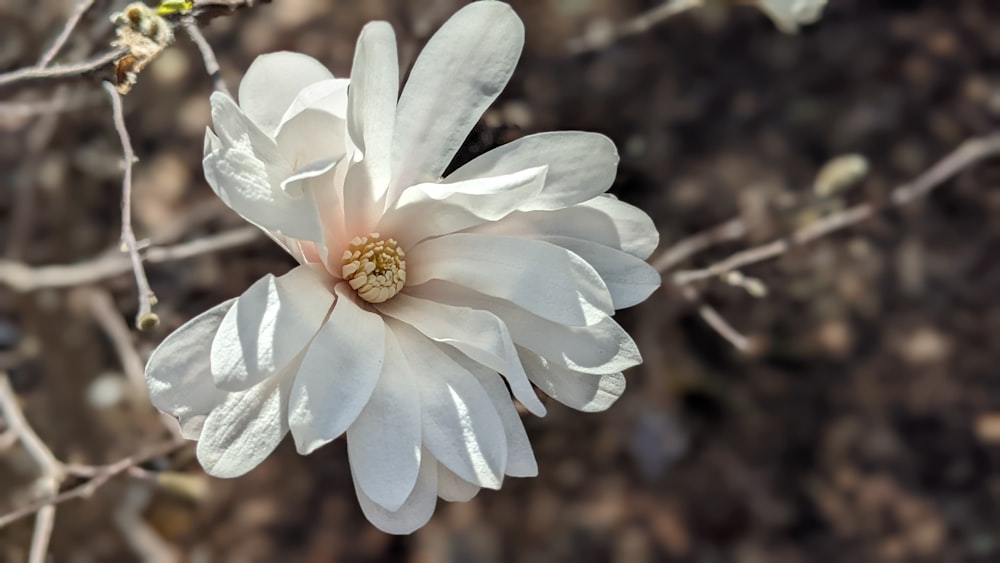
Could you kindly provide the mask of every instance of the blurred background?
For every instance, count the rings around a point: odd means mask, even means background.
[[[751,354],[740,354],[707,325],[677,292],[666,289],[618,317],[638,342],[647,362],[629,374],[629,391],[605,414],[581,414],[550,401],[546,419],[525,418],[541,472],[537,479],[513,479],[465,504],[440,503],[432,522],[410,537],[387,537],[367,523],[356,503],[342,440],[301,458],[288,440],[263,465],[240,480],[204,478],[189,447],[143,467],[175,472],[167,484],[121,475],[89,497],[59,505],[51,547],[53,561],[78,563],[132,561],[695,562],[699,563],[1000,562],[1000,160],[970,168],[923,200],[743,271],[767,285],[765,298],[712,279],[697,288],[753,344]],[[754,220],[748,236],[697,255],[679,267],[704,266],[857,202],[881,200],[969,138],[990,133],[1000,125],[1000,4],[993,0],[831,0],[821,20],[796,35],[783,34],[755,7],[715,2],[588,53],[569,53],[574,38],[597,35],[658,5],[638,0],[525,0],[512,2],[528,28],[524,56],[508,88],[472,134],[458,162],[528,133],[559,129],[585,129],[610,135],[623,155],[614,194],[650,212],[661,232],[661,248],[736,216]],[[110,463],[168,437],[141,391],[130,383],[106,326],[131,324],[136,310],[135,280],[128,272],[91,286],[23,292],[0,286],[0,370],[7,370],[29,420],[60,460],[89,465]],[[121,148],[105,93],[93,78],[0,89],[0,253],[31,265],[64,264],[92,258],[117,247],[120,222]],[[136,235],[162,243],[186,241],[242,226],[204,184],[200,163],[212,84],[191,41],[183,33],[150,65],[125,100],[126,119],[138,157],[134,186]],[[452,0],[276,0],[214,20],[204,30],[232,90],[256,55],[275,50],[304,51],[347,77],[357,33],[371,19],[387,19],[396,27],[404,70],[434,29],[464,3]],[[263,236],[248,244],[147,269],[162,323],[155,330],[125,334],[143,359],[171,330],[212,305],[237,295],[261,275],[289,270],[292,260]],[[0,0],[0,72],[32,65],[60,30],[75,4],[68,0]],[[19,445],[0,442],[0,515],[29,502],[38,469]],[[113,33],[107,17],[123,3],[97,0],[58,60],[71,63],[105,51]],[[856,187],[817,201],[813,178],[827,161],[847,152],[866,156],[870,172]],[[0,562],[24,562],[33,532],[30,517],[0,531]]]

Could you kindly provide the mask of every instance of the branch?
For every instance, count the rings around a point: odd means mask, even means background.
[[[736,253],[703,269],[677,271],[670,280],[674,285],[683,286],[697,281],[719,276],[738,269],[780,256],[794,247],[804,245],[835,232],[857,224],[887,209],[903,206],[927,194],[962,171],[987,158],[1000,154],[1000,132],[991,135],[968,140],[910,183],[894,188],[886,202],[868,202],[859,204],[816,221],[783,238]],[[708,246],[704,242],[713,239],[712,233],[719,233],[727,224],[729,232],[738,230],[735,225],[747,226],[741,220],[735,219],[726,224],[681,242],[676,246],[668,249],[653,262],[662,273],[679,261],[689,257],[699,250]],[[691,245],[692,239],[700,243]]]
[[[67,471],[73,475],[85,477],[89,480],[78,486],[62,493],[38,500],[12,512],[0,517],[0,530],[14,522],[37,512],[47,507],[52,507],[72,499],[89,497],[114,477],[127,471],[134,467],[173,452],[183,446],[184,442],[176,440],[171,440],[152,447],[141,453],[126,457],[116,462],[102,466],[66,466]]]
[[[696,306],[699,316],[722,337],[742,353],[748,353],[751,349],[750,340],[741,334],[734,328],[710,305],[703,301],[699,292],[693,286],[684,286],[680,288],[682,296],[690,303]]]
[[[666,0],[663,4],[649,10],[610,29],[598,29],[594,32],[587,33],[570,41],[567,48],[570,54],[576,55],[603,49],[622,39],[644,33],[653,27],[670,18],[690,10],[704,5],[705,0]]]
[[[156,326],[160,320],[152,311],[152,305],[156,303],[156,298],[149,285],[138,250],[135,236],[132,227],[131,199],[132,191],[132,167],[136,159],[124,119],[121,97],[113,85],[105,81],[103,85],[111,100],[115,127],[123,146],[124,172],[122,187],[122,211],[121,240],[130,258],[138,290],[138,310],[135,323],[137,328],[144,330]]]
[[[36,66],[20,69],[6,73],[0,74],[0,88],[11,84],[38,80],[59,79],[84,76],[98,71],[109,66],[120,57],[126,53],[124,49],[114,49],[78,63],[40,67]]]
[[[192,17],[185,17],[182,21],[182,25],[185,31],[195,44],[200,52],[204,62],[205,70],[212,80],[214,89],[229,95],[231,95],[226,83],[222,76],[219,64],[211,45],[207,41],[197,25],[196,20]]]
[[[120,275],[132,269],[131,259],[114,250],[87,261],[74,264],[31,267],[21,262],[0,260],[0,283],[20,293],[50,288],[65,288],[93,283]],[[168,247],[151,247],[144,252],[145,262],[152,264],[168,263],[247,244],[260,239],[261,231],[254,226],[246,226]]]
[[[62,30],[54,41],[52,46],[45,52],[39,60],[36,66],[38,68],[45,68],[58,54],[81,19],[88,10],[92,7],[94,0],[80,0],[67,20]]]

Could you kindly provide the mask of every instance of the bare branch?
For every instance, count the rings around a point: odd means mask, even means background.
[[[155,304],[156,298],[150,287],[140,258],[132,225],[131,201],[132,191],[132,168],[136,159],[124,119],[121,97],[113,85],[105,81],[103,85],[111,100],[115,126],[123,147],[124,171],[122,190],[122,211],[121,240],[131,260],[138,291],[138,309],[135,325],[141,330],[154,327],[158,322],[158,318],[152,311],[152,305]]]
[[[55,40],[50,48],[42,55],[37,64],[37,68],[45,68],[58,54],[81,19],[88,10],[92,7],[94,0],[80,0],[67,20],[62,30]]]
[[[749,340],[734,328],[710,305],[703,301],[698,291],[693,286],[684,286],[680,288],[682,294],[685,299],[697,307],[697,312],[702,319],[721,336],[738,350],[743,353],[748,353],[751,349],[751,345]]]
[[[229,90],[221,74],[219,63],[211,46],[205,38],[197,25],[196,20],[192,17],[185,17],[182,21],[182,26],[199,50],[203,59],[206,71],[212,80],[214,89],[229,95],[231,95]]]
[[[44,475],[58,483],[63,479],[65,472],[63,465],[37,435],[24,416],[14,391],[10,384],[8,375],[0,371],[0,409],[8,427],[18,438],[28,453],[38,465]]]
[[[121,49],[114,49],[78,63],[40,67],[35,66],[16,70],[6,73],[0,74],[0,88],[11,84],[39,80],[79,77],[92,73],[109,66],[126,52]]]
[[[571,54],[580,54],[603,49],[622,39],[644,33],[653,27],[674,16],[702,6],[705,0],[666,0],[664,3],[622,23],[615,27],[588,33],[569,42],[568,49]]]
[[[14,522],[37,512],[46,507],[54,506],[73,499],[89,497],[114,477],[127,471],[133,467],[173,452],[183,446],[184,442],[176,440],[171,440],[152,447],[138,454],[126,457],[116,462],[103,466],[92,467],[68,466],[69,472],[74,475],[89,477],[88,481],[67,491],[31,503],[21,508],[0,517],[0,530]]]
[[[794,247],[803,245],[850,226],[855,225],[886,209],[905,205],[927,194],[965,169],[989,157],[1000,155],[1000,133],[967,141],[911,182],[895,188],[885,203],[866,202],[832,214],[808,225],[783,238],[736,253],[703,269],[678,271],[670,278],[673,284],[683,286],[697,281],[719,276],[728,272],[780,256]],[[732,232],[739,230],[737,226],[741,221],[737,219],[686,240],[669,249],[652,262],[663,272],[681,260],[708,246],[704,241],[712,240],[715,233],[725,230]],[[699,243],[691,244],[692,238]]]
[[[96,282],[123,274],[132,269],[130,258],[122,255],[116,249],[89,260],[75,264],[42,266],[34,268],[21,262],[0,260],[0,283],[22,293],[49,288],[62,288],[78,286]],[[248,226],[168,247],[153,247],[146,250],[144,255],[146,263],[155,264],[173,262],[230,248],[241,246],[260,239],[261,231],[255,227]]]

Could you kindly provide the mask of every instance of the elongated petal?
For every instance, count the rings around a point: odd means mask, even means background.
[[[465,502],[470,500],[476,496],[481,488],[463,479],[452,472],[444,464],[438,464],[437,475],[438,479],[437,492],[438,496],[443,500],[450,502]]]
[[[650,256],[659,243],[659,233],[648,215],[640,209],[608,195],[601,195],[585,202],[562,209],[516,212],[496,222],[484,223],[473,228],[469,232],[513,236],[525,236],[535,238],[546,236],[572,237],[593,242],[623,251],[644,260]]]
[[[377,306],[380,312],[409,324],[430,339],[452,346],[473,360],[505,375],[515,395],[529,411],[538,416],[544,416],[545,408],[535,394],[519,360],[514,344],[506,327],[498,317],[487,311],[451,306],[428,300],[412,297],[402,293],[390,300]]]
[[[430,453],[425,450],[422,453],[418,476],[412,492],[400,508],[395,511],[387,510],[367,497],[362,487],[358,486],[357,477],[352,467],[352,472],[355,482],[355,490],[362,510],[367,519],[381,531],[392,534],[410,534],[428,522],[434,511],[437,501],[437,473],[438,463]]]
[[[358,40],[351,76],[351,89],[348,111],[348,128],[353,141],[363,155],[363,164],[373,189],[373,199],[379,199],[387,187],[391,174],[391,155],[397,96],[399,91],[399,72],[395,37],[391,26],[385,22],[373,22],[366,25]]]
[[[527,435],[519,414],[511,401],[506,387],[498,374],[480,365],[476,365],[466,359],[459,358],[455,359],[473,374],[486,391],[503,422],[507,443],[507,464],[504,474],[515,477],[535,477],[538,472],[537,464]]]
[[[424,239],[456,232],[473,226],[500,219],[515,211],[524,201],[537,195],[544,185],[547,167],[541,166],[501,176],[478,178],[450,184],[421,184],[408,188],[399,199],[395,208],[387,212],[380,224],[381,232],[392,232],[407,248]]]
[[[317,82],[333,78],[332,74],[319,62],[311,57],[301,54],[283,51],[259,56],[248,68],[239,86],[239,97],[240,105],[246,113],[265,133],[273,135],[280,123],[282,117],[297,95],[304,87]]]
[[[581,257],[595,269],[607,286],[612,298],[615,310],[633,306],[644,301],[661,286],[662,280],[658,271],[643,260],[622,251],[585,240],[560,236],[546,236],[539,239],[567,249]]]
[[[288,432],[287,415],[288,396],[297,362],[293,362],[288,368],[259,384],[243,391],[230,393],[206,418],[196,450],[199,462],[208,474],[222,478],[238,477],[253,469],[269,456]]]
[[[299,355],[319,329],[333,302],[332,292],[325,284],[322,273],[310,266],[300,266],[280,277],[266,276],[255,283],[240,297],[222,320],[211,346],[211,374],[218,388],[234,391],[246,389],[259,383],[287,365]]]
[[[324,111],[315,109],[306,109],[281,125],[276,137],[277,147],[289,165],[293,174],[302,170],[317,161],[339,161],[346,152],[345,138],[346,133],[344,120]]]
[[[553,398],[569,407],[585,412],[598,412],[606,410],[624,393],[626,383],[622,373],[616,373],[597,375],[579,373],[554,364],[526,350],[521,349],[522,360],[531,379],[540,389]]]
[[[442,463],[462,478],[483,487],[498,489],[501,485],[506,459],[506,440],[502,423],[486,392],[468,372],[445,354],[435,343],[403,323],[386,319],[398,339],[419,381],[422,410],[422,434],[424,446]]]
[[[225,314],[235,303],[237,299],[231,299],[193,318],[166,337],[149,358],[145,371],[151,401],[156,408],[177,418],[181,427],[182,435],[188,439],[198,439],[205,418],[213,408],[224,401],[228,393],[215,387],[209,366],[211,343]]]
[[[322,229],[317,211],[311,198],[303,196],[294,197],[280,189],[281,182],[293,173],[291,165],[285,161],[274,140],[262,133],[254,123],[249,120],[228,96],[217,92],[211,97],[213,120],[220,145],[203,159],[206,181],[226,204],[249,221],[266,229],[296,238],[315,241],[322,240]]]
[[[397,111],[392,150],[393,174],[389,202],[410,185],[438,180],[484,111],[495,99],[507,83],[522,49],[524,37],[523,25],[510,6],[503,2],[474,2],[461,9],[435,33],[416,60],[400,98]]]
[[[389,511],[398,511],[415,487],[421,460],[421,415],[418,383],[393,332],[386,329],[385,362],[376,387],[369,401],[353,424],[347,429],[347,443],[352,472],[358,485],[374,503]]]
[[[422,242],[408,252],[408,285],[418,285],[436,278],[474,289],[482,293],[510,301],[543,317],[558,323],[580,326],[586,325],[600,314],[611,314],[614,310],[608,289],[596,271],[578,256],[557,246],[535,240],[474,234],[458,233]]]
[[[446,178],[445,183],[464,181],[477,177],[502,175],[532,167],[548,165],[548,172],[544,188],[537,197],[523,201],[520,210],[544,210],[557,209],[588,200],[606,191],[613,183],[619,158],[613,142],[605,136],[593,133],[571,131],[534,134],[521,138],[487,152],[461,167]]]
[[[316,335],[304,357],[296,377],[290,400],[289,421],[299,454],[308,454],[343,434],[357,418],[369,400],[378,382],[385,358],[385,328],[381,317],[358,306],[354,301],[355,295],[347,284],[341,283],[335,288],[337,299],[330,317]]]
[[[516,345],[541,355],[549,361],[574,371],[595,374],[602,374],[621,371],[639,364],[642,360],[635,343],[624,330],[609,316],[601,316],[592,324],[585,326],[569,326],[542,318],[533,312],[505,300],[492,297],[449,283],[436,281],[413,288],[408,288],[407,292],[415,296],[452,305],[489,311],[499,317],[507,327]]]

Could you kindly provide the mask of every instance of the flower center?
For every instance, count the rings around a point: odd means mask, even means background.
[[[382,303],[394,296],[401,290],[406,281],[405,254],[394,239],[382,240],[378,232],[362,237],[355,237],[350,243],[342,258],[342,273],[344,278],[363,300],[372,303]]]

